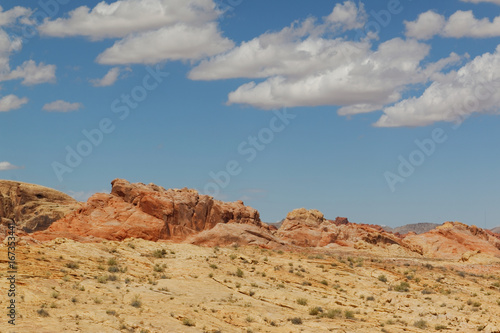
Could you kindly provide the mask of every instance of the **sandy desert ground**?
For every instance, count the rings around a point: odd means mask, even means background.
[[[498,332],[500,328],[500,260],[479,255],[466,264],[458,261],[389,256],[390,252],[354,250],[350,251],[286,252],[249,247],[208,248],[193,245],[130,239],[120,242],[82,243],[60,238],[40,245],[17,247],[18,275],[17,293],[18,317],[15,329],[3,319],[0,325],[0,332],[277,332],[418,332],[443,330],[457,332]],[[8,288],[6,260],[2,259],[0,270],[2,274],[1,289],[4,293]],[[1,246],[0,258],[6,258],[6,246]],[[5,307],[9,299],[1,297],[0,306]]]

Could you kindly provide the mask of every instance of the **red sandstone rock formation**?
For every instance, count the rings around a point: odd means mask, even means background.
[[[167,190],[154,184],[131,184],[125,180],[115,179],[112,183],[112,189],[111,194],[94,194],[83,207],[51,225],[45,232],[33,234],[34,239],[45,240],[63,237],[84,241],[90,241],[98,239],[119,240],[132,237],[156,241],[162,239],[183,240],[188,236],[202,231],[211,229],[219,223],[236,223],[253,225],[266,230],[270,229],[261,222],[257,210],[244,205],[241,201],[230,203],[221,202],[206,195],[200,195],[197,191],[188,189],[171,189]]]
[[[150,240],[173,240],[208,246],[253,245],[268,248],[326,247],[343,246],[366,250],[374,246],[390,249],[395,245],[409,251],[431,257],[460,259],[465,260],[478,253],[500,257],[500,235],[475,227],[456,222],[448,222],[437,228],[423,234],[410,233],[402,236],[386,232],[379,226],[351,223],[345,218],[337,217],[334,221],[325,219],[322,213],[316,210],[297,209],[289,213],[278,230],[261,222],[257,210],[246,206],[240,201],[229,203],[222,202],[188,189],[165,189],[156,185],[132,184],[124,180],[117,179],[112,182],[112,190],[110,194],[97,193],[85,203],[79,203],[63,193],[36,185],[5,181],[0,181],[0,219],[5,224],[15,218],[20,228],[18,235],[26,241],[43,241],[61,237],[82,241],[121,240],[132,237]],[[28,236],[24,236],[24,232],[34,232]]]
[[[460,259],[464,253],[472,251],[478,251],[481,253],[500,257],[500,239],[490,231],[484,230],[475,226],[470,226],[457,222],[447,222],[442,225],[428,232],[418,235],[407,235],[403,240],[409,243],[420,246],[423,250],[423,254],[427,257],[445,258],[456,259]]]
[[[293,211],[288,214],[282,225],[276,234],[281,239],[293,245],[304,247],[323,247],[335,244],[343,246],[360,247],[364,247],[362,243],[383,246],[397,244],[411,251],[420,253],[421,249],[417,246],[405,243],[399,238],[389,233],[371,227],[367,225],[362,225],[350,223],[345,218],[338,218],[334,221],[326,220],[321,212],[314,210],[308,210],[301,208]]]

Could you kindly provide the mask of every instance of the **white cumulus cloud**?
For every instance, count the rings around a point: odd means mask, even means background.
[[[0,99],[0,112],[7,112],[13,110],[18,109],[22,106],[28,102],[28,98],[25,97],[21,98],[15,95],[11,94],[10,95],[4,96]]]
[[[44,35],[56,37],[85,36],[95,40],[106,38],[121,38],[133,33],[155,30],[165,26],[171,26],[181,22],[193,25],[199,25],[216,19],[219,13],[216,9],[215,3],[211,0],[122,0],[109,3],[101,2],[91,9],[86,6],[79,7],[69,13],[69,17],[56,19],[52,21],[48,20],[39,26],[39,31]]]
[[[381,43],[376,50],[372,50],[372,43],[368,38],[354,43],[342,37],[332,38],[324,37],[329,34],[328,24],[315,24],[315,19],[311,18],[301,23],[295,23],[277,32],[269,32],[241,44],[227,52],[203,61],[190,72],[189,77],[195,80],[211,80],[235,78],[247,78],[264,79],[245,83],[228,95],[228,104],[245,104],[265,109],[285,107],[332,105],[341,107],[338,113],[345,115],[368,112],[379,110],[385,105],[397,102],[409,85],[427,82],[431,76],[451,63],[459,61],[459,57],[454,54],[444,60],[422,66],[422,61],[429,55],[430,46],[412,39],[408,40],[397,38]],[[358,17],[358,11],[351,11],[351,16]]]
[[[19,79],[22,79],[22,85],[33,85],[50,82],[55,82],[56,78],[55,71],[56,73],[56,65],[46,65],[43,63],[36,64],[33,60],[26,61],[15,69],[5,75],[0,75],[0,81]]]
[[[84,107],[81,103],[72,103],[61,100],[58,100],[53,102],[45,104],[42,109],[49,112],[65,112],[76,111]]]
[[[495,52],[484,54],[475,58],[456,71],[437,76],[430,86],[425,90],[421,96],[409,98],[398,102],[394,105],[384,109],[384,114],[375,125],[382,127],[417,126],[425,126],[439,121],[460,122],[469,116],[476,113],[491,113],[498,114],[500,110],[500,45]]]
[[[10,25],[14,23],[19,19],[26,19],[32,14],[32,10],[31,9],[19,6],[16,6],[10,9],[11,10],[4,11],[2,7],[0,5],[0,26],[5,26]]]
[[[47,20],[38,28],[42,35],[57,37],[84,36],[94,40],[109,38],[118,39],[113,46],[103,51],[97,58],[98,63],[110,65],[135,64],[149,64],[172,60],[196,60],[223,52],[233,47],[233,42],[222,36],[216,21],[221,12],[213,0],[121,0],[110,3],[101,2],[91,9],[86,6],[81,6],[70,12],[68,16],[51,20]]]
[[[98,56],[97,61],[102,64],[130,64],[139,63],[152,64],[167,60],[196,60],[223,52],[233,47],[233,42],[228,39],[221,36],[215,23],[209,23],[203,26],[197,26],[181,24],[129,36],[117,42]]]
[[[406,28],[406,36],[421,39],[429,39],[437,35],[444,37],[455,38],[469,37],[474,38],[483,38],[496,37],[500,36],[500,16],[495,17],[493,20],[486,18],[479,19],[475,17],[472,11],[458,11],[453,14],[447,19],[442,15],[438,14],[433,11],[429,11],[420,14],[416,21],[405,22]]]
[[[365,24],[368,17],[364,9],[364,5],[360,2],[358,7],[355,2],[351,1],[346,1],[342,4],[337,4],[334,8],[332,12],[325,20],[329,22],[343,30],[350,30],[362,28]]]

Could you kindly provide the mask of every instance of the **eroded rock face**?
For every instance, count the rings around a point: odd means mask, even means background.
[[[368,248],[373,245],[376,246],[382,246],[396,244],[408,248],[399,238],[394,235],[378,230],[369,226],[350,223],[346,218],[338,218],[334,221],[325,219],[322,213],[316,210],[309,210],[302,208],[290,212],[280,228],[276,233],[279,238],[293,245],[304,247],[322,247],[335,245]],[[419,251],[418,247],[410,251]]]
[[[193,244],[212,247],[219,246],[243,246],[245,245],[258,246],[262,248],[273,249],[284,247],[285,243],[273,235],[269,230],[255,225],[230,223],[232,224],[218,224],[212,229],[204,231],[189,238],[186,242]]]
[[[459,259],[471,251],[500,257],[500,240],[498,236],[491,232],[474,226],[470,226],[459,222],[447,222],[428,232],[418,235],[409,235],[403,239],[409,243],[420,246],[423,250],[423,254],[428,257]]]
[[[219,223],[227,224],[232,223],[247,224],[268,230],[270,228],[261,222],[258,211],[245,205],[240,201],[229,203],[218,201],[207,195],[200,195],[197,191],[189,189],[166,189],[153,184],[146,185],[141,183],[133,184],[121,179],[115,179],[112,183],[112,189],[111,194],[96,194],[80,209],[53,224],[46,232],[34,235],[35,239],[44,240],[60,237],[91,241],[97,239],[120,240],[131,237],[153,240],[167,239],[182,241],[188,236],[206,230],[212,229]]]
[[[79,203],[74,199],[64,193],[42,186],[13,181],[0,180],[0,235],[5,236],[8,224],[15,221],[19,230],[29,233],[46,229],[55,221],[60,219],[78,207]]]

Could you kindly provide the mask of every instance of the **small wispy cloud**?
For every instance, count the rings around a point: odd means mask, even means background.
[[[104,87],[113,85],[118,79],[122,70],[118,67],[112,67],[103,78],[99,79],[91,79],[90,81],[94,87]]]
[[[3,161],[5,162],[0,162],[0,171],[14,170],[19,169],[23,169],[24,167],[17,166],[10,163],[11,162]]]
[[[25,97],[21,98],[15,95],[11,94],[0,98],[0,112],[8,112],[12,110],[18,109],[23,105],[27,103],[28,103],[28,98]]]
[[[83,108],[83,104],[79,103],[72,103],[61,100],[58,100],[53,102],[45,104],[42,109],[49,112],[65,112],[76,111],[82,108]]]

